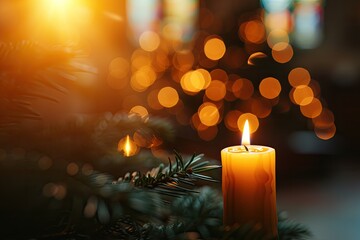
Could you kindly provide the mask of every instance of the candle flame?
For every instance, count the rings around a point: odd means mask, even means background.
[[[242,145],[250,145],[250,129],[248,120],[246,120],[244,124],[244,126],[242,136]]]
[[[124,149],[124,154],[127,158],[128,157],[131,155],[131,148],[130,139],[129,135],[127,135],[125,144]]]

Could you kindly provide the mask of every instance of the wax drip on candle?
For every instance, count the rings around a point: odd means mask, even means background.
[[[244,124],[242,138],[242,144],[245,148],[248,153],[249,151],[249,150],[247,146],[245,145],[250,145],[250,132],[249,123],[247,119]]]

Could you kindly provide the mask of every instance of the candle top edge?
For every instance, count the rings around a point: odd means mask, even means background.
[[[246,145],[247,149],[242,145],[238,145],[234,146],[231,146],[223,149],[222,152],[235,153],[241,153],[256,154],[267,153],[273,151],[275,151],[275,149],[267,146],[255,145]]]

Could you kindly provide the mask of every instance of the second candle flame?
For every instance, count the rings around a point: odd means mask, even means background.
[[[241,144],[244,145],[250,145],[250,129],[248,120],[246,120],[244,124],[244,126],[242,136],[242,140]]]
[[[129,135],[127,135],[125,144],[124,149],[124,155],[128,157],[131,155],[131,148],[130,139]]]

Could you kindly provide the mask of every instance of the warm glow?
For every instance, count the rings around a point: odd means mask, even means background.
[[[248,42],[249,42],[257,44],[261,43],[265,41],[265,28],[264,24],[260,21],[256,20],[253,20],[246,23],[245,22],[244,31],[244,36]]]
[[[218,109],[215,104],[209,103],[205,103],[199,107],[198,113],[201,123],[207,126],[213,126],[217,124],[220,118],[220,115]]]
[[[315,128],[314,130],[317,137],[323,140],[328,140],[334,137],[336,132],[336,128],[335,124],[332,124],[332,125],[326,128]]]
[[[69,7],[70,7],[71,3],[75,1],[71,0],[46,0],[44,3],[46,2],[48,9],[52,9],[54,11],[60,11]]]
[[[279,96],[279,95],[281,91],[281,86],[280,82],[276,79],[272,77],[269,77],[262,80],[259,86],[259,90],[262,96],[268,99],[273,99]]]
[[[34,5],[31,11],[32,13],[30,20],[34,26],[32,30],[33,35],[44,40],[54,41],[56,42],[61,41],[65,41],[74,43],[78,43],[80,36],[80,31],[92,31],[87,29],[88,26],[90,28],[89,24],[91,15],[91,11],[89,7],[85,2],[77,0],[35,0],[37,1],[32,1]]]
[[[205,55],[210,59],[213,60],[218,60],[223,57],[226,51],[226,47],[223,41],[220,39],[216,37],[213,37],[206,41],[204,48]]]
[[[250,133],[252,133],[256,132],[259,126],[259,121],[256,115],[255,115],[251,113],[244,113],[239,117],[237,121],[238,129],[241,131],[243,131],[243,128],[247,119],[248,123],[249,121],[249,127],[251,124]]]
[[[299,67],[291,70],[288,76],[288,79],[291,86],[296,87],[302,85],[307,85],[310,83],[311,79],[310,73],[304,68]]]
[[[161,89],[158,94],[158,100],[161,105],[167,108],[169,108],[173,107],[177,104],[179,100],[179,96],[177,92],[174,88],[170,87],[165,87]]]
[[[145,51],[141,49],[137,49],[132,53],[131,58],[131,67],[133,71],[135,71],[145,66],[149,66],[151,65],[153,60],[150,53]]]
[[[123,152],[124,156],[129,157],[135,155],[138,151],[138,146],[131,140],[129,135],[127,135],[127,136],[120,140],[118,144],[118,151]]]
[[[244,124],[242,136],[242,145],[250,145],[250,131],[249,122],[247,119]]]
[[[315,128],[319,128],[324,129],[331,127],[334,123],[335,119],[334,118],[334,114],[329,109],[325,108],[323,108],[323,109],[319,116],[316,117],[312,119],[312,121],[314,125]]]
[[[310,118],[314,118],[320,115],[322,111],[322,105],[319,99],[315,98],[313,98],[311,102],[309,104],[305,105],[301,105],[300,108],[301,113],[306,117]]]
[[[142,33],[139,39],[139,43],[141,48],[146,51],[150,52],[154,51],[159,47],[160,43],[160,38],[158,34],[152,31],[144,31],[146,32]]]
[[[141,68],[132,75],[130,83],[132,88],[136,91],[141,92],[143,92],[144,91],[154,83],[157,77],[157,75],[153,68],[152,68],[149,66],[145,66]]]
[[[124,155],[128,157],[129,156],[130,156],[131,149],[130,140],[130,139],[129,135],[127,135],[125,144],[124,149]]]
[[[208,98],[214,101],[219,101],[223,99],[225,97],[226,93],[226,88],[225,84],[221,81],[217,80],[212,80],[208,88],[206,89],[205,93]]]
[[[275,61],[279,63],[286,63],[290,61],[292,59],[293,55],[293,50],[291,45],[285,42],[281,42],[275,44],[272,49],[272,56]]]
[[[182,88],[185,92],[189,94],[193,93],[197,93],[199,92],[209,85],[209,76],[207,76],[204,77],[203,72],[196,70],[194,71],[190,71],[185,74],[181,77],[180,83]],[[205,77],[207,78],[206,80]]]
[[[203,78],[204,82],[203,89],[205,89],[210,85],[212,78],[212,77],[208,71],[204,69],[200,68],[198,69],[195,70],[195,71],[201,74]]]
[[[303,85],[299,85],[301,86],[296,87],[293,93],[293,98],[296,104],[303,106],[310,104],[314,97],[314,95],[312,90],[309,86]]]
[[[144,118],[148,117],[148,113],[149,114],[146,108],[140,105],[139,105],[132,107],[130,111],[128,112],[131,114],[136,114],[142,117],[143,118]]]

